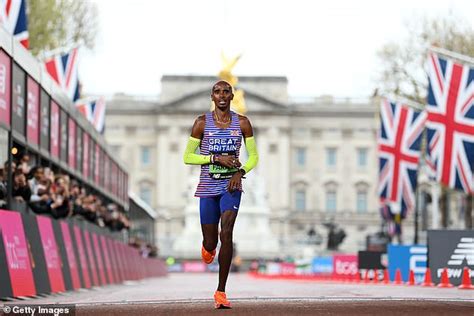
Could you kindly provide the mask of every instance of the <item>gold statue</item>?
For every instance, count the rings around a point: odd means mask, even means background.
[[[247,111],[244,98],[244,91],[236,88],[238,82],[238,78],[232,74],[232,70],[235,66],[239,59],[240,59],[241,55],[237,55],[236,57],[229,59],[221,52],[221,56],[223,64],[223,69],[219,72],[218,77],[223,80],[227,81],[234,89],[234,97],[231,103],[231,106],[233,110],[242,115],[246,113]]]

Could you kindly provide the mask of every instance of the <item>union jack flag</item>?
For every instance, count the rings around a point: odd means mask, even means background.
[[[381,104],[380,112],[381,124],[378,139],[379,167],[379,177],[378,192],[382,205],[388,206],[392,214],[400,214],[404,218],[407,212],[413,209],[415,204],[415,193],[417,182],[417,169],[420,156],[420,152],[422,133],[426,119],[426,113],[416,111],[401,103],[392,102],[384,98]]]
[[[29,35],[27,25],[26,4],[26,0],[0,0],[0,23],[5,27],[7,31],[17,39],[25,48],[29,48]]]
[[[474,143],[474,68],[441,57],[434,53],[429,53],[429,68],[428,75],[429,83],[426,109],[428,114],[427,123],[427,142],[428,162],[434,171],[436,180],[452,188],[460,189],[467,193],[472,193],[474,188],[473,181]]]
[[[76,102],[76,107],[87,119],[95,128],[99,133],[103,133],[105,129],[105,116],[106,104],[104,98],[99,98],[99,99],[91,101],[84,100],[80,100]]]
[[[78,65],[77,58],[78,60],[78,49],[74,47],[69,53],[61,55],[57,55],[51,58],[44,61],[45,67],[47,71],[53,79],[66,93],[73,102],[77,101],[80,97],[79,92]]]

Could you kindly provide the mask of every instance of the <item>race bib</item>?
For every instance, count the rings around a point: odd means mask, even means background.
[[[228,168],[220,165],[212,164],[210,165],[209,166],[209,173],[211,178],[216,179],[227,179],[231,178],[234,173],[238,171],[238,169],[236,168]],[[231,154],[235,155],[235,151],[231,153],[219,153],[222,155],[227,155]]]
[[[234,173],[239,169],[235,168],[228,168],[223,166],[217,165],[210,165],[209,167],[209,171],[211,178],[216,179],[226,179],[231,178]]]

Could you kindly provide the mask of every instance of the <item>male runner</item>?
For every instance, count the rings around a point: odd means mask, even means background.
[[[210,264],[215,257],[219,234],[221,243],[218,259],[219,263],[219,283],[214,296],[216,308],[232,308],[224,292],[233,254],[233,229],[240,203],[242,190],[241,180],[245,174],[255,167],[258,161],[258,154],[251,124],[247,117],[238,114],[230,110],[230,105],[234,95],[230,84],[225,81],[219,81],[212,87],[211,98],[215,105],[215,110],[200,116],[195,120],[192,130],[184,155],[184,163],[189,164],[201,165],[201,171],[200,180],[195,195],[200,198],[200,216],[203,238],[201,253],[203,262]],[[239,158],[242,135],[244,139],[249,158],[242,168]],[[194,153],[199,145],[200,154]],[[219,219],[221,223],[220,234],[218,227]]]

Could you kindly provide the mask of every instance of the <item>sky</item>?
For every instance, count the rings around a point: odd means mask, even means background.
[[[160,92],[160,80],[163,75],[216,75],[222,67],[221,52],[230,57],[243,54],[233,71],[234,75],[285,76],[289,79],[288,90],[290,97],[308,97],[324,95],[357,98],[371,95],[376,85],[379,64],[376,57],[377,51],[388,41],[401,41],[407,35],[405,26],[410,20],[426,15],[432,17],[444,16],[452,12],[471,21],[474,27],[474,0],[415,0],[369,1],[333,0],[329,1],[277,0],[176,0],[170,1],[148,0],[89,0],[97,4],[99,15],[99,32],[94,50],[81,49],[79,72],[84,94],[110,96],[116,93],[155,98]]]

